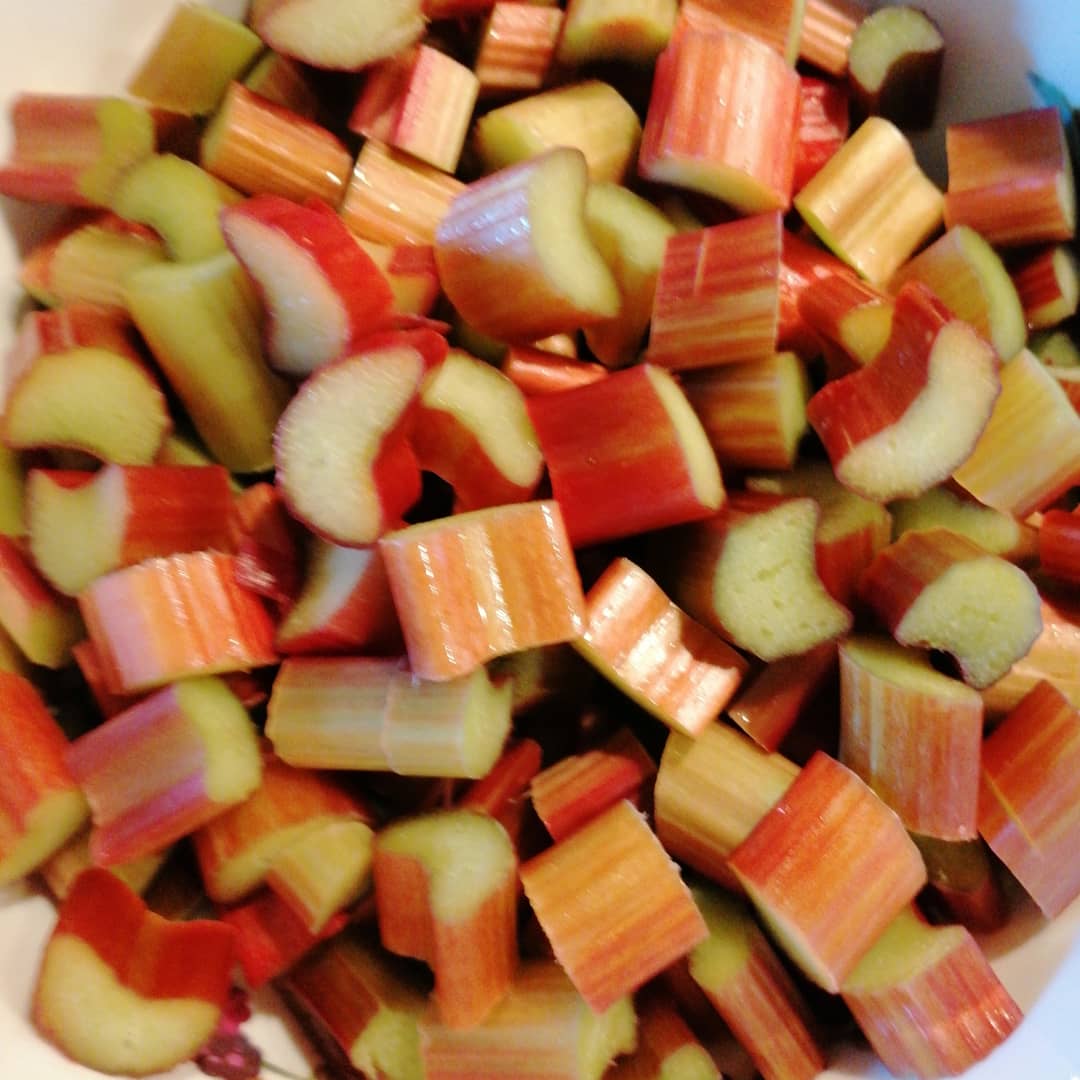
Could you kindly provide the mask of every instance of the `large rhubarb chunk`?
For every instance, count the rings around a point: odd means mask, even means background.
[[[47,945],[34,994],[33,1015],[36,1026],[73,1061],[102,1072],[139,1076],[162,1072],[192,1057],[212,1033],[225,1007],[231,982],[235,932],[222,923],[209,921],[172,922],[149,911],[143,901],[114,875],[96,867],[81,874],[61,908],[59,920]]]

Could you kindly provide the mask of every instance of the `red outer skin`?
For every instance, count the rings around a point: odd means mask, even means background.
[[[371,66],[366,73],[347,122],[348,129],[358,135],[391,143],[422,46],[418,46]]]
[[[782,235],[782,254],[778,280],[779,292],[779,319],[777,349],[793,351],[804,359],[812,359],[821,352],[821,342],[800,312],[800,299],[804,291],[812,284],[835,275],[853,276],[849,268],[832,254],[785,229]]]
[[[340,346],[343,353],[356,338],[375,331],[385,324],[393,308],[393,297],[389,284],[373,260],[359,245],[333,209],[315,197],[301,205],[280,195],[262,194],[225,208],[221,213],[221,226],[226,241],[265,297],[259,274],[260,267],[250,265],[233,245],[230,229],[231,222],[245,218],[276,231],[295,245],[298,257],[311,259],[339,298],[346,317],[346,335]],[[271,307],[267,329],[268,347],[272,359],[274,351],[274,315]]]
[[[517,849],[529,800],[528,795],[530,782],[541,769],[543,752],[540,744],[530,738],[523,738],[506,750],[485,777],[472,783],[456,803],[461,808],[478,810],[493,817],[503,825]]]
[[[220,921],[236,931],[236,953],[250,989],[257,989],[287,971],[318,943],[335,935],[349,923],[349,916],[343,912],[336,913],[318,935],[312,935],[302,920],[285,901],[265,887],[243,903],[219,910]]]
[[[224,1009],[230,988],[235,941],[234,930],[215,920],[173,922],[151,912],[140,898],[113,874],[96,866],[81,873],[60,909],[54,935],[71,934],[88,944],[123,984],[147,1001],[195,997]]]
[[[599,364],[562,356],[529,346],[512,346],[507,350],[501,365],[502,372],[515,383],[527,397],[543,395],[571,389],[600,381],[608,375],[608,369]]]
[[[840,603],[851,608],[856,599],[860,577],[881,549],[889,543],[888,524],[882,526],[872,521],[860,524],[851,531],[828,540],[817,539],[815,543],[815,563],[818,575],[829,594]]]
[[[20,839],[28,816],[43,798],[55,793],[75,789],[77,783],[66,762],[67,739],[32,683],[18,675],[0,671],[0,761],[4,762],[0,774],[0,827],[8,820],[17,831],[13,836],[0,829],[0,858],[4,855],[8,842]]]
[[[841,83],[803,75],[800,79],[800,99],[801,105],[796,136],[793,185],[793,194],[801,190],[845,141],[850,129],[849,106],[850,97],[846,87]]]
[[[1039,527],[1038,536],[1040,569],[1049,576],[1071,584],[1080,584],[1080,514],[1054,509],[1044,513]]]
[[[952,318],[948,311],[924,286],[912,283],[904,286],[896,297],[894,318],[889,340],[875,362],[845,377],[829,383],[811,397],[807,407],[808,420],[821,439],[834,466],[843,459],[852,447],[894,424],[916,400],[927,384],[930,354],[937,335]]]
[[[798,301],[799,312],[812,331],[829,343],[843,348],[843,320],[851,313],[863,307],[890,304],[891,300],[877,288],[850,274],[836,274],[811,283],[802,291]]]
[[[85,638],[72,647],[72,655],[103,717],[107,719],[125,710],[138,700],[138,696],[115,694],[108,689],[104,672],[97,651],[89,639]]]
[[[596,383],[558,393],[528,399],[529,412],[549,471],[552,486],[574,548],[625,537],[712,516],[717,510],[702,503],[694,491],[677,431],[642,365],[619,371]]]
[[[18,641],[20,628],[31,616],[35,610],[46,608],[62,608],[67,606],[68,601],[54,592],[39,574],[29,558],[12,538],[0,535],[0,624]]]
[[[234,502],[233,539],[236,551],[236,576],[239,584],[281,606],[293,603],[300,587],[301,573],[301,558],[295,524],[285,508],[280,492],[271,483],[261,482],[245,489]]]

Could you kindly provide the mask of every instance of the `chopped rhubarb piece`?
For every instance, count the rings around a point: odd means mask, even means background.
[[[927,868],[929,889],[933,891],[928,906],[942,906],[948,913],[950,921],[958,922],[974,933],[985,933],[1000,929],[1008,919],[1007,902],[997,869],[997,865],[982,838],[965,841],[943,841],[913,834],[913,839],[920,850]]]
[[[1029,650],[1041,627],[1039,594],[1026,573],[1012,564],[989,553],[971,540],[940,527],[920,532],[908,532],[878,554],[859,582],[861,598],[902,645],[944,650],[955,658],[965,682],[977,688],[989,686]]]
[[[806,411],[809,389],[805,367],[793,352],[782,352],[762,360],[726,365],[710,370],[689,372],[683,380],[683,388],[702,424],[722,467],[790,469],[794,464],[799,443],[807,428]]]
[[[769,359],[775,353],[779,326],[779,283],[783,231],[780,213],[769,213],[674,236],[668,240],[656,287],[647,360],[676,370]]]
[[[313,85],[310,69],[301,63],[272,50],[266,50],[242,80],[246,88],[266,99],[308,119],[316,119],[321,107],[318,95]]]
[[[436,169],[388,147],[377,139],[368,139],[359,153],[339,211],[348,228],[359,237],[376,243],[426,245],[434,244],[437,229],[454,199],[466,189],[462,182]]]
[[[499,368],[528,398],[573,389],[599,381],[607,376],[608,370],[601,365],[558,355],[530,347],[514,346],[508,348]]]
[[[847,361],[845,374],[872,363],[886,345],[891,332],[895,304],[884,292],[849,274],[836,273],[809,283],[798,297],[798,312],[809,327],[823,342],[841,349]]]
[[[850,129],[848,91],[834,81],[803,75],[800,79],[800,105],[793,179],[793,193],[800,191],[847,139]]]
[[[766,0],[762,3],[756,3],[751,0],[684,0],[675,33],[676,39],[687,27],[728,30],[758,39],[783,56],[789,65],[793,65],[797,59],[804,5],[803,0]]]
[[[343,354],[356,339],[384,327],[394,300],[389,285],[372,259],[358,244],[337,215],[315,200],[303,206],[276,195],[261,195],[227,209],[221,214],[221,227],[228,245],[258,287],[266,313],[266,354],[271,365],[289,376],[303,376]]]
[[[629,730],[624,728],[601,746],[583,753],[564,757],[532,778],[529,790],[533,806],[548,832],[556,842],[563,839],[616,803],[628,799],[641,810],[649,800],[643,790],[656,772],[656,766],[645,750]]]
[[[235,499],[232,535],[236,552],[236,570],[238,582],[282,609],[291,609],[300,590],[301,561],[299,528],[288,512],[277,489],[269,482],[259,482],[244,489]]]
[[[457,801],[459,807],[487,813],[501,823],[516,845],[521,829],[530,784],[541,768],[543,751],[539,743],[529,737],[512,742],[487,773],[469,786]]]
[[[975,229],[996,247],[1071,240],[1076,230],[1076,194],[1062,119],[1056,108],[1043,108],[951,125],[946,131],[949,183],[944,206],[946,225],[965,224]]]
[[[788,209],[791,201],[800,87],[798,75],[773,48],[743,34],[696,29],[690,26],[678,33],[657,62],[638,164],[639,174],[648,179],[677,185],[722,199],[743,213]]]
[[[412,44],[423,33],[425,22],[421,13],[421,0],[364,0],[344,6],[334,0],[255,0],[250,16],[253,28],[268,45],[278,51],[316,67],[353,71],[395,54]]]
[[[727,862],[777,940],[810,979],[834,993],[887,924],[911,901],[927,879],[923,860],[895,814],[851,771],[822,752],[816,753],[776,804],[732,854]]]
[[[193,552],[148,560],[100,577],[79,595],[79,605],[91,639],[100,655],[110,691],[131,693],[154,688],[179,678],[246,670],[275,662],[273,624],[256,596],[235,582],[235,557],[223,553]]]
[[[723,509],[709,520],[683,528],[669,539],[666,549],[672,556],[666,575],[670,579],[672,599],[690,615],[731,642],[767,661],[804,652],[845,632],[851,625],[851,613],[828,593],[815,567],[815,531],[821,514],[817,505],[811,498],[782,498],[754,493],[732,493]]]
[[[26,659],[35,664],[54,669],[64,666],[71,659],[71,649],[84,634],[78,611],[70,601],[56,594],[42,578],[20,546],[8,536],[0,536],[0,625]]]
[[[371,812],[331,777],[311,770],[293,767],[269,754],[265,754],[260,785],[244,802],[218,815],[194,834],[194,845],[207,895],[218,903],[232,903],[250,893],[262,883],[277,858],[293,845],[304,845],[313,834],[331,822],[346,820],[372,820]]]
[[[577,547],[705,518],[722,505],[725,497],[720,471],[702,425],[675,379],[662,368],[647,364],[623,370],[596,383],[528,400],[529,410],[570,540]],[[626,502],[626,490],[636,493],[632,503]]]
[[[353,163],[352,156],[341,141],[327,129],[250,91],[240,83],[234,81],[202,137],[199,163],[210,173],[243,192],[274,194],[300,201],[313,196],[335,207],[342,201]]]
[[[1011,268],[1010,272],[1023,308],[1028,327],[1034,329],[1053,327],[1076,313],[1080,296],[1080,265],[1070,247],[1059,244],[1043,248]]]
[[[674,732],[669,734],[660,765],[654,791],[657,834],[666,849],[675,857],[711,879],[727,885],[736,884],[727,867],[727,859],[789,787],[800,769],[780,754],[765,752],[744,734],[718,721],[703,730],[696,739]]]
[[[152,116],[145,107],[121,98],[69,95],[21,94],[10,105],[14,141],[11,159],[0,167],[0,194],[15,198],[80,206],[107,205],[118,178],[135,162],[153,152],[156,138]]]
[[[698,885],[693,890],[694,899],[705,920],[709,934],[689,955],[690,975],[748,1053],[766,1080],[810,1080],[825,1068],[825,1058],[819,1046],[808,1007],[745,903],[716,889]]]
[[[85,793],[93,814],[92,857],[102,866],[127,861],[159,850],[249,797],[259,785],[262,769],[255,729],[244,708],[221,680],[210,677],[182,681],[156,692],[72,743],[67,752],[67,763]]]
[[[428,45],[420,44],[412,50],[385,61],[370,69],[349,120],[349,129],[361,135],[377,137],[388,144],[448,173],[453,173],[457,168],[479,89],[479,80],[473,72],[452,57]]]
[[[874,362],[821,388],[808,402],[808,418],[824,444],[839,480],[866,498],[884,502],[894,498],[915,496],[947,478],[973,451],[1001,389],[996,353],[967,323],[951,315],[920,283],[910,283],[898,293],[889,340]]]
[[[464,675],[494,657],[536,646],[574,640],[584,628],[584,597],[563,519],[556,502],[540,501],[492,508],[418,524],[380,539],[380,545],[414,673],[421,678],[445,680]]]
[[[666,243],[676,230],[663,213],[644,199],[623,187],[608,183],[591,183],[586,196],[586,222],[590,236],[614,275],[621,299],[619,312],[613,319],[588,326],[584,332],[589,348],[600,361],[611,368],[625,366],[637,359],[643,337],[651,321],[657,280],[664,258]]]
[[[1038,529],[1038,553],[1040,570],[1050,577],[1073,584],[1080,583],[1080,515],[1062,510],[1050,510],[1043,515]]]
[[[931,127],[936,109],[946,42],[934,21],[922,10],[904,3],[867,14],[853,34],[849,50],[848,77],[854,104],[861,116],[876,115],[884,117],[905,130],[919,130]]]
[[[531,95],[487,112],[474,126],[474,138],[477,151],[486,171],[493,172],[543,154],[557,146],[576,148],[584,155],[589,181],[621,182],[635,154],[641,135],[640,122],[631,106],[608,84],[595,79]]]
[[[520,868],[520,876],[527,897],[560,963],[592,1010],[601,1012],[679,959],[705,938],[707,929],[679,872],[641,814],[627,801],[620,802]]]
[[[910,531],[923,531],[937,527],[946,528],[971,540],[990,553],[1020,563],[1027,562],[1037,554],[1040,534],[1034,527],[1008,514],[985,505],[943,486],[932,488],[915,499],[896,501],[890,504],[895,539]]]
[[[844,982],[841,995],[872,1046],[891,1073],[928,1078],[960,1074],[987,1056],[1019,1025],[1023,1013],[996,976],[974,937],[963,926],[929,926],[912,907],[895,918]]]
[[[124,281],[125,298],[135,322],[211,454],[232,472],[260,472],[272,465],[271,437],[285,402],[286,390],[268,369],[259,346],[260,305],[243,269],[230,254],[226,253],[191,264],[163,263],[131,273]]]
[[[451,1028],[469,1028],[481,1023],[510,988],[517,960],[516,923],[517,863],[512,844],[504,829],[492,817],[469,810],[453,810],[399,820],[377,833],[373,869],[379,932],[383,945],[392,952],[426,961],[435,973],[434,997],[441,1021]]]
[[[727,715],[762,748],[774,752],[794,726],[804,709],[835,674],[837,661],[837,645],[833,642],[825,642],[803,654],[772,661],[752,680],[727,708]]]
[[[830,75],[840,77],[846,75],[853,34],[866,14],[865,8],[854,0],[806,0],[802,22],[802,30],[799,42],[799,57]]]
[[[636,997],[635,1006],[638,1016],[638,1045],[630,1056],[621,1058],[605,1076],[610,1080],[664,1080],[669,1077],[678,1080],[720,1080],[720,1073],[711,1055],[699,1041],[691,1028],[658,984],[646,988]]]
[[[207,115],[216,108],[232,80],[241,76],[259,54],[263,44],[256,33],[242,23],[207,5],[185,4],[177,6],[127,84],[128,92],[158,108],[190,116]]]
[[[456,509],[464,511],[529,499],[539,483],[544,463],[523,393],[499,370],[461,350],[451,350],[440,366],[427,377],[421,390],[411,440],[421,468],[436,474],[453,487]]]
[[[87,802],[65,760],[68,740],[32,683],[21,676],[0,671],[0,749],[5,765],[0,774],[0,885],[8,884],[37,869],[81,829],[90,816]]]
[[[435,253],[443,288],[460,315],[480,331],[503,340],[531,340],[609,318],[618,312],[620,300],[616,282],[589,235],[585,217],[585,198],[588,182],[585,157],[574,148],[558,147],[473,183],[456,198],[437,229]]]
[[[829,279],[836,275],[852,278],[855,274],[834,255],[815,243],[785,229],[782,234],[782,254],[779,278],[779,322],[776,348],[794,351],[804,360],[813,360],[821,354],[823,345],[800,311],[801,298],[813,283]]]
[[[347,921],[345,914],[337,915],[318,933],[311,932],[290,905],[269,889],[263,889],[244,902],[219,911],[219,919],[236,931],[236,954],[247,984],[253,990],[257,990],[270,980],[279,977],[315,948],[319,941],[333,936],[343,929]]]
[[[896,127],[882,117],[872,117],[865,121],[795,197],[795,206],[809,227],[827,247],[871,282],[880,285],[888,281],[899,266],[934,233],[942,221],[942,192],[920,171],[910,143]]]
[[[86,829],[77,833],[37,868],[41,877],[57,901],[65,900],[81,873],[94,865],[90,848],[91,830],[88,824]],[[110,866],[106,868],[138,894],[144,893],[173,850],[167,848],[130,861]]]
[[[382,244],[356,237],[361,248],[368,253],[385,278],[390,288],[395,312],[423,316],[430,314],[441,293],[433,246],[406,243]]]
[[[1076,482],[1080,472],[1080,418],[1064,390],[1045,366],[1026,349],[1000,370],[1001,392],[988,421],[973,450],[952,475],[958,484],[981,502],[1022,519],[1035,510],[1047,506]]]
[[[543,84],[551,66],[563,27],[564,13],[560,8],[540,6],[527,2],[507,2],[501,0],[493,4],[484,27],[474,66],[482,93],[489,92],[538,90]]]
[[[400,660],[357,657],[286,659],[274,683],[268,708],[267,733],[278,755],[290,764],[311,768],[356,769],[397,772],[402,775],[480,778],[485,775],[498,758],[510,726],[510,683],[494,684],[483,667],[469,675],[439,683],[426,683],[415,677]]]
[[[40,1031],[74,1061],[93,1069],[116,1074],[145,1075],[162,1072],[192,1057],[215,1029],[227,1001],[234,953],[234,933],[229,927],[207,920],[174,923],[149,911],[143,901],[114,875],[96,867],[81,874],[60,910],[59,920],[47,944],[34,991],[33,1020]]]
[[[840,760],[860,776],[897,815],[909,831],[944,840],[972,839],[976,834],[980,749],[983,730],[983,701],[975,690],[934,670],[926,656],[886,640],[853,635],[840,644]]]
[[[695,736],[720,713],[733,696],[748,666],[743,656],[676,607],[653,580],[631,561],[622,557],[611,564],[586,595],[586,621],[584,633],[574,646],[590,663],[621,690],[672,729]]]
[[[226,470],[220,466],[107,465],[78,487],[69,487],[50,470],[31,470],[27,486],[27,511],[30,551],[39,570],[62,594],[75,595],[102,574],[152,557],[212,548],[227,549],[233,501]]]
[[[361,651],[391,652],[400,647],[400,631],[381,555],[376,547],[346,548],[314,538],[310,546],[304,582],[293,603],[277,628],[276,647],[283,655],[304,654],[326,655]]]
[[[140,695],[113,693],[108,687],[105,672],[96,649],[88,638],[84,638],[71,647],[72,656],[95,702],[102,717],[106,719],[124,711],[137,701]]]
[[[678,9],[677,0],[571,0],[567,5],[565,25],[558,46],[559,63],[575,66],[598,60],[625,61],[639,65],[652,63],[669,41],[675,25]]]
[[[1080,829],[1080,785],[1077,781],[1080,756],[1080,712],[1050,682],[1039,682],[990,734],[983,747],[978,823],[981,835],[1049,918],[1056,916],[1080,893],[1080,874],[1069,853],[1075,850]]]
[[[591,1009],[558,965],[545,959],[523,964],[508,992],[481,1026],[462,1031],[424,1016],[420,1025],[424,1080],[505,1080],[526,1076],[580,1080],[600,1080],[613,1058],[632,1049],[635,1041],[634,1003],[627,995],[600,1012]]]
[[[815,563],[818,574],[827,591],[840,603],[850,606],[854,600],[860,576],[879,550],[889,543],[891,536],[891,513],[879,503],[865,498],[838,482],[827,464],[804,459],[789,471],[748,477],[745,484],[749,490],[787,496],[807,496],[817,501],[821,514],[815,536]]]
[[[275,433],[276,483],[292,513],[325,539],[349,546],[369,545],[396,522],[421,494],[420,464],[406,438],[407,424],[428,366],[424,353],[407,340],[358,350],[322,368],[307,380],[283,413]]]
[[[1002,360],[1009,360],[1025,346],[1027,331],[1023,308],[1018,293],[1000,257],[981,236],[968,226],[956,226],[900,268],[890,284],[894,290],[911,281],[920,281],[929,288],[953,315],[965,320],[993,345]]]

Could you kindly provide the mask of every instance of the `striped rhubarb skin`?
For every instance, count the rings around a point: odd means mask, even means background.
[[[782,254],[779,278],[779,317],[777,349],[795,351],[804,360],[813,360],[822,353],[822,343],[805,319],[800,310],[801,297],[814,282],[826,280],[836,274],[853,277],[853,272],[834,255],[819,245],[785,229],[782,235]]]
[[[997,247],[1070,240],[1076,232],[1076,196],[1063,124],[1057,108],[1046,107],[948,126],[946,135],[949,181],[944,207],[946,225],[967,224]]]
[[[681,611],[643,570],[625,557],[612,562],[586,595],[586,622],[583,636],[574,643],[579,652],[602,674],[670,728],[693,736],[717,717],[735,693],[747,669],[747,661],[729,645]]]
[[[819,750],[779,800],[729,858],[728,863],[772,933],[809,978],[835,993],[854,966],[895,915],[912,900],[927,880],[921,856],[897,817],[852,771]]]
[[[352,156],[341,141],[327,129],[254,93],[238,82],[233,82],[203,136],[199,162],[206,171],[247,194],[274,194],[301,202],[313,196],[336,208],[343,199],[353,164]]]
[[[800,78],[800,106],[794,164],[793,193],[800,191],[847,139],[850,128],[849,105],[849,93],[844,87],[834,81],[803,75]]]
[[[764,1080],[811,1080],[825,1068],[825,1058],[806,1002],[756,922],[750,908],[743,901],[712,887],[695,886],[692,895],[708,926],[709,936],[689,954],[689,973],[754,1062]]]
[[[584,597],[562,516],[556,502],[541,501],[508,505],[431,521],[384,536],[379,542],[414,673],[421,678],[443,680],[465,675],[492,658],[536,646],[574,640],[584,628]]]
[[[437,227],[456,196],[466,189],[462,182],[431,166],[416,161],[376,139],[368,139],[357,157],[339,212],[349,230],[362,239],[384,244],[430,245],[434,243]]]
[[[960,925],[930,926],[913,907],[905,910],[889,925],[841,987],[842,997],[877,1054],[892,1074],[925,1078],[959,1075],[989,1055],[1020,1023],[1024,1014],[997,977],[972,934]]]
[[[686,954],[706,936],[707,929],[679,872],[640,812],[624,800],[521,867],[520,876],[525,893],[561,965],[594,1012],[602,1012]]]
[[[1061,244],[1044,247],[1009,269],[1022,306],[1028,327],[1032,329],[1044,329],[1053,327],[1076,313],[1080,294],[1080,266],[1075,255],[1069,247]]]
[[[564,22],[564,13],[560,8],[501,0],[493,4],[484,25],[474,65],[482,94],[498,92],[538,90],[543,84],[553,60]]]
[[[905,649],[888,640],[853,635],[840,644],[840,760],[860,776],[898,816],[909,831],[944,840],[972,839],[976,834],[980,749],[983,730],[983,702],[977,691],[934,670],[925,655]]]
[[[853,0],[806,0],[799,43],[799,57],[830,75],[840,77],[846,74],[851,43],[855,30],[866,14],[865,9]]]
[[[676,30],[677,37],[684,26],[718,27],[755,38],[780,54],[790,66],[794,64],[798,55],[805,0],[765,0],[758,2],[751,0],[684,0],[680,13],[680,25]]]
[[[459,807],[489,814],[501,824],[519,851],[522,834],[528,808],[530,783],[541,770],[543,751],[539,743],[530,737],[511,742],[485,776],[468,786],[457,801]]]
[[[1080,893],[1080,868],[1072,857],[1080,838],[1080,712],[1049,682],[1039,682],[989,735],[982,749],[982,780],[978,816],[979,831],[991,848],[1024,887],[1049,919],[1057,915]]]
[[[774,49],[744,34],[697,29],[690,25],[680,31],[658,59],[638,161],[638,172],[646,179],[673,184],[720,198],[745,214],[787,209],[791,202],[800,88],[797,74]]]
[[[647,361],[675,370],[766,360],[775,354],[779,327],[779,282],[783,233],[780,213],[768,213],[669,237],[657,281]]]
[[[1080,417],[1062,386],[1032,352],[1024,350],[1001,369],[1001,393],[985,427],[969,456],[953,473],[954,481],[981,502],[1022,519],[1032,512],[1049,506],[1080,478]],[[1039,417],[1039,423],[1031,423],[1032,416]]]
[[[847,359],[845,374],[872,362],[885,346],[891,333],[894,303],[885,292],[849,274],[833,274],[808,284],[799,297],[798,311],[812,331],[827,343],[839,348]]]
[[[79,595],[79,606],[91,640],[100,657],[108,688],[115,693],[131,693],[151,689],[179,678],[247,670],[275,662],[273,643],[274,626],[258,597],[236,583],[235,556],[211,552],[193,552],[149,560],[99,577]]]

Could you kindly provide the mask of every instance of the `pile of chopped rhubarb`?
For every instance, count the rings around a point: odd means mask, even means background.
[[[72,211],[21,263],[28,306],[0,372],[0,885],[28,878],[53,892],[60,912],[35,981],[33,1023],[66,1056],[101,1072],[144,1076],[192,1059],[215,1076],[255,1077],[260,1055],[241,1036],[242,990],[273,987],[341,1066],[373,1080],[713,1080],[721,1073],[810,1080],[844,1041],[865,1040],[897,1077],[956,1075],[992,1052],[1023,1019],[978,942],[1027,904],[1052,919],[1080,895],[1080,374],[1075,193],[1064,118],[1053,106],[948,126],[946,191],[923,171],[908,136],[932,124],[947,43],[921,10],[838,0],[254,0],[246,24],[200,4],[179,3],[118,97],[23,94],[12,106],[13,152],[0,169],[0,194]]]

